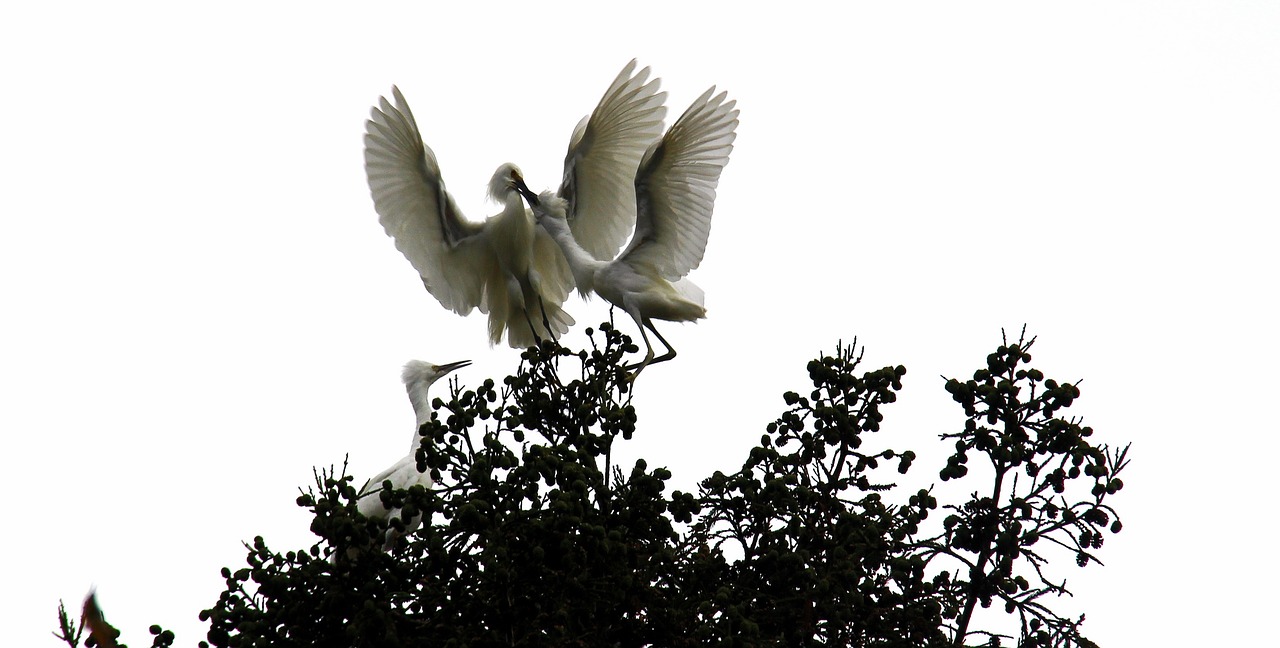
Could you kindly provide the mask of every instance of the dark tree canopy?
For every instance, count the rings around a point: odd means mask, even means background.
[[[717,472],[701,481],[697,494],[668,490],[669,471],[640,462],[614,466],[612,449],[638,430],[623,358],[637,348],[607,323],[589,334],[591,349],[573,352],[550,341],[524,352],[518,372],[499,385],[488,379],[473,390],[452,384],[447,398],[436,398],[437,417],[420,428],[419,469],[431,471],[436,487],[383,492],[384,502],[432,520],[385,552],[380,549],[389,524],[357,513],[353,480],[341,471],[324,471],[296,503],[313,511],[317,543],[306,550],[275,552],[260,536],[250,543],[246,567],[223,570],[227,590],[200,617],[210,623],[206,645],[221,646],[902,646],[1094,646],[1082,633],[1082,617],[1061,616],[1052,607],[1067,590],[1045,567],[1051,562],[1095,563],[1105,534],[1122,529],[1110,497],[1120,490],[1127,449],[1092,444],[1092,429],[1062,414],[1080,394],[1076,384],[1054,381],[1030,366],[1033,339],[1005,340],[969,380],[948,379],[944,386],[963,411],[959,426],[942,437],[954,450],[938,473],[942,481],[959,481],[972,496],[941,503],[931,488],[907,492],[893,482],[914,467],[915,452],[890,448],[880,425],[902,386],[903,366],[864,370],[855,346],[808,362],[811,387],[784,395],[785,408],[733,474]],[[644,432],[692,434],[713,422],[715,407],[707,405],[707,421],[690,421],[691,430]],[[153,626],[154,646],[170,646],[174,635]],[[634,384],[640,389],[670,367],[651,368]],[[61,635],[74,646],[80,638],[65,618]]]

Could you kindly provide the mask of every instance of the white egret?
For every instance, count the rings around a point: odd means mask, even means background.
[[[399,508],[388,510],[382,501],[380,495],[389,480],[392,489],[407,489],[416,484],[429,488],[434,484],[429,474],[417,470],[416,452],[420,444],[418,431],[422,425],[431,420],[432,412],[428,392],[432,384],[452,371],[470,365],[470,360],[438,365],[413,359],[405,365],[401,376],[416,415],[416,423],[411,445],[407,455],[366,482],[359,492],[358,509],[364,517],[388,519],[398,517]],[[411,533],[420,526],[422,515],[405,521],[405,533]],[[384,548],[389,550],[393,542],[400,535],[392,529],[387,534]]]
[[[695,321],[705,316],[703,292],[684,276],[700,264],[705,251],[719,178],[732,150],[738,123],[735,101],[725,101],[726,92],[714,96],[714,86],[696,100],[662,137],[646,150],[634,179],[634,194],[637,207],[636,227],[630,244],[615,260],[600,260],[582,245],[569,222],[569,204],[549,191],[535,197],[520,178],[515,181],[520,192],[530,204],[540,225],[546,229],[564,252],[580,293],[586,298],[592,291],[629,314],[639,327],[647,349],[644,361],[630,367],[637,373],[650,364],[675,358],[677,352],[655,329],[652,320]],[[652,331],[668,350],[656,358],[645,329]]]
[[[572,285],[572,276],[560,249],[536,224],[514,187],[523,177],[514,163],[501,165],[489,183],[489,196],[503,206],[503,211],[480,224],[466,220],[446,190],[434,152],[423,143],[416,121],[399,89],[393,87],[394,106],[384,96],[366,124],[365,155],[368,182],[382,226],[419,274],[429,292],[447,308],[464,316],[476,307],[489,315],[490,344],[498,343],[505,330],[511,347],[530,346],[539,338],[562,335],[574,321],[561,307]],[[593,251],[615,252],[624,240],[634,216],[634,198],[628,186],[645,147],[661,132],[665,93],[658,93],[658,79],[646,83],[648,67],[634,74],[634,59],[615,79],[591,115],[576,126],[566,157],[562,196],[568,201],[571,214],[591,214],[582,220],[581,242]]]

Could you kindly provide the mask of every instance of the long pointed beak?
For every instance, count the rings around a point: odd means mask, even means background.
[[[471,364],[471,360],[466,360],[439,365],[438,367],[442,374],[446,374],[460,368],[466,367]]]
[[[536,194],[533,193],[527,186],[522,177],[518,174],[513,174],[513,181],[516,189],[530,205],[532,207],[539,206],[540,203]]]

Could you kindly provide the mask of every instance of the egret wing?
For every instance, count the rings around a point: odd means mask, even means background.
[[[575,284],[571,270],[565,257],[559,246],[548,232],[539,226],[534,232],[533,251],[531,261],[531,270],[539,279],[539,290],[542,298],[545,302],[559,306],[564,303]],[[556,331],[557,335],[562,331]]]
[[[649,264],[670,281],[678,280],[701,263],[709,234],[718,181],[732,151],[739,111],[734,108],[736,101],[725,101],[726,93],[715,95],[713,86],[694,102],[658,142],[649,147],[641,161],[635,180],[637,207],[637,222],[635,235],[622,257],[629,261]]]
[[[389,480],[395,489],[406,489],[415,484],[420,483],[429,488],[431,484],[429,473],[418,473],[414,455],[409,455],[401,459],[365,482],[358,493],[359,499],[357,505],[361,513],[367,517],[380,517],[385,516],[387,512],[381,503],[380,496],[384,482]]]
[[[419,273],[428,291],[450,310],[465,315],[482,303],[483,278],[488,267],[496,262],[488,248],[478,240],[484,225],[465,220],[445,188],[435,155],[424,143],[408,105],[398,88],[393,87],[394,106],[383,96],[366,123],[365,146],[365,165],[368,182],[380,222],[397,247]]]
[[[638,164],[644,151],[662,132],[666,93],[658,91],[660,81],[656,78],[646,83],[651,70],[647,67],[634,74],[636,61],[632,60],[616,77],[591,115],[576,127],[565,159],[564,176],[558,195],[569,202],[568,219],[577,242],[597,259],[611,260],[633,230],[636,216],[633,182]]]

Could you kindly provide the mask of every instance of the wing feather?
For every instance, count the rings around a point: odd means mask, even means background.
[[[531,271],[538,279],[537,287],[543,300],[558,306],[564,303],[575,284],[571,270],[559,246],[548,232],[539,226],[534,232],[533,251],[531,262]]]
[[[718,181],[732,151],[739,111],[734,108],[736,101],[725,101],[726,93],[714,95],[714,85],[694,102],[659,141],[650,146],[642,158],[635,180],[637,219],[635,236],[622,256],[629,261],[650,264],[668,280],[676,281],[698,266],[702,260],[709,234]]]
[[[662,132],[666,93],[658,91],[660,80],[647,81],[650,71],[647,67],[634,74],[636,61],[632,60],[616,77],[591,115],[576,127],[565,159],[564,176],[558,195],[569,202],[568,219],[577,242],[597,259],[611,260],[634,228],[636,214],[633,182],[638,164],[644,151]]]
[[[435,155],[424,143],[408,105],[398,88],[393,87],[394,106],[383,96],[366,123],[365,146],[365,165],[368,182],[380,222],[397,247],[420,275],[429,292],[446,308],[463,315],[483,304],[483,280],[490,266],[495,264],[492,254],[477,238],[484,225],[465,220],[445,187]]]

